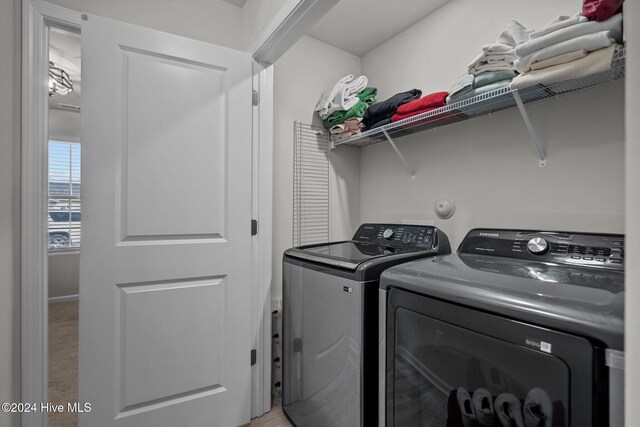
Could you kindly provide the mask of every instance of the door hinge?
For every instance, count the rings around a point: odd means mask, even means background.
[[[257,351],[254,349],[252,349],[251,352],[251,366],[255,365],[257,361]]]
[[[255,90],[252,90],[252,104],[253,106],[257,106],[259,105],[259,101],[260,95],[259,97],[259,92]]]
[[[258,224],[257,220],[253,219],[251,221],[251,235],[253,236],[257,235],[258,229]]]

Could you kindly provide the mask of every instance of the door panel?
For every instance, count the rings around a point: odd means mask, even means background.
[[[123,122],[122,153],[122,168],[124,238],[130,240],[137,237],[186,236],[193,238],[205,235],[223,236],[225,228],[226,201],[225,197],[228,112],[227,79],[228,69],[210,64],[194,63],[181,58],[164,58],[149,52],[141,52],[120,48],[122,64],[122,98],[121,111],[126,112]],[[189,189],[183,186],[189,182]]]
[[[80,371],[79,400],[93,404],[91,412],[80,414],[80,426],[236,426],[250,421],[250,299],[251,125],[251,59],[248,54],[91,15],[82,28],[83,88],[82,136],[83,140],[83,244],[80,257]]]

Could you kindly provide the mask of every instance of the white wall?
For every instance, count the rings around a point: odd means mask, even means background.
[[[80,142],[80,114],[81,113],[49,108],[49,138],[53,140],[68,142]]]
[[[282,295],[282,253],[292,246],[293,186],[293,122],[300,121],[309,124],[321,125],[320,119],[314,112],[314,107],[321,93],[331,86],[341,77],[350,73],[355,74],[360,73],[361,62],[360,58],[310,37],[304,36],[274,64],[274,192],[273,265],[272,299],[279,299]],[[337,150],[331,154],[332,169],[330,179],[330,189],[332,213],[331,222],[331,239],[350,238],[358,224],[360,213],[358,209],[359,174],[359,151],[353,148],[345,150]]]
[[[577,94],[529,105],[528,110],[546,147],[549,163],[548,168],[539,168],[535,149],[517,110],[507,111],[440,128],[401,139],[398,146],[417,172],[417,182],[409,182],[408,176],[388,144],[378,144],[361,150],[361,205],[362,221],[403,221],[420,220],[434,223],[448,233],[454,250],[472,227],[493,227],[612,232],[624,233],[624,87],[622,82]],[[363,72],[379,90],[380,99],[417,86],[425,93],[448,89],[455,76],[462,74],[482,44],[492,42],[510,19],[516,19],[528,27],[539,27],[560,14],[576,14],[582,2],[549,0],[535,2],[506,0],[483,2],[468,0],[454,0],[383,45],[363,57]],[[434,202],[441,196],[451,196],[456,204],[456,212],[450,220],[437,220],[433,211]]]
[[[78,295],[79,291],[79,256],[77,252],[68,253],[64,252],[59,252],[55,253],[50,253],[48,257],[48,283],[49,292],[48,297],[51,298],[66,296]]]
[[[269,22],[277,13],[288,0],[270,0],[266,1],[262,0],[247,0],[242,9],[244,30],[247,42],[247,47],[253,40],[259,36]]]
[[[19,0],[5,0],[0,3],[0,53],[3,59],[0,63],[0,74],[5,82],[0,87],[0,231],[0,243],[0,402],[18,402],[20,394],[20,258],[19,254],[20,248],[20,194],[19,190],[20,174],[20,76],[21,72],[19,59],[20,33],[20,25],[16,25],[21,19]],[[0,412],[0,426],[19,426],[19,415]]]
[[[640,123],[638,119],[640,115],[640,2],[629,1],[625,3],[625,29],[627,40],[626,126],[626,279],[625,323],[627,328],[625,338],[625,375],[626,393],[625,422],[627,427],[635,427],[640,425],[640,407],[637,403],[640,392],[640,334],[637,330],[640,326],[640,286],[640,222],[637,215],[640,210]]]

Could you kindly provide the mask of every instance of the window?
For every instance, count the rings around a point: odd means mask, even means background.
[[[48,249],[79,248],[81,239],[81,165],[80,161],[81,148],[79,143],[49,141],[48,188]]]

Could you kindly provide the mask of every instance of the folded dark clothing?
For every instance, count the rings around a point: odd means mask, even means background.
[[[422,111],[435,108],[442,107],[446,105],[446,99],[448,95],[448,92],[436,92],[426,95],[419,99],[405,103],[397,108],[397,114],[401,115],[405,115],[417,111]]]
[[[406,103],[420,98],[422,92],[417,89],[412,89],[412,90],[395,94],[387,100],[373,104],[368,108],[363,117],[363,122],[368,129],[372,128],[374,124],[382,120],[389,119],[396,113],[398,107]]]
[[[374,123],[365,130],[369,130],[377,128],[391,123],[393,119],[389,118],[385,118]]]

